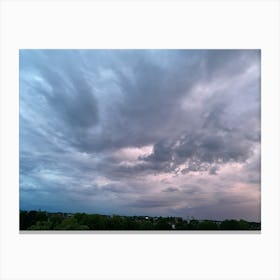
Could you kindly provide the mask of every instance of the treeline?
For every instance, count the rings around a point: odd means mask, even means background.
[[[126,216],[112,215],[112,216],[96,214],[76,213],[74,214],[57,212],[59,213],[52,213],[44,211],[20,211],[20,230],[260,230],[261,226],[260,223],[250,222],[243,220],[226,220],[222,221],[202,220],[197,220],[193,218],[189,220],[185,220],[180,217],[158,217],[136,216]]]

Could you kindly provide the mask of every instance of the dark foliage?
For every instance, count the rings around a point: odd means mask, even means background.
[[[197,220],[193,218],[190,220],[185,220],[180,217],[158,217],[136,216],[124,216],[114,215],[110,216],[106,215],[79,213],[52,213],[44,211],[20,211],[20,230],[146,230],[166,230],[170,231],[183,230],[260,230],[261,226],[260,223],[250,222],[243,220],[228,220],[222,221],[202,220]]]

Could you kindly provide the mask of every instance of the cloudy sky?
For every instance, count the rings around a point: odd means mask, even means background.
[[[20,68],[20,208],[51,211],[82,212],[107,214],[176,216],[214,219],[239,218],[260,222],[260,50],[19,50]]]

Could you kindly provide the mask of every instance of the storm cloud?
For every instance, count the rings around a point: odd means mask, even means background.
[[[256,50],[20,50],[19,56],[20,62],[20,207],[24,209],[43,209],[51,211],[84,211],[89,213],[163,215],[195,216],[199,218],[241,218],[260,221],[260,140],[261,135],[260,118],[260,51]]]

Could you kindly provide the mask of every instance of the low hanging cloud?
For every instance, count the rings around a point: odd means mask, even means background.
[[[260,220],[260,194],[260,50],[20,50],[20,202],[22,208],[43,208],[50,210],[81,211],[103,213],[167,215],[173,214],[184,216],[192,210],[197,216],[222,218],[226,212],[228,218],[235,217]],[[221,205],[223,197],[233,202]],[[206,209],[216,209],[210,211],[208,216]]]

